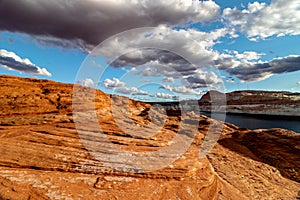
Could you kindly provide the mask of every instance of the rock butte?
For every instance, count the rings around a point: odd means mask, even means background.
[[[300,136],[295,133],[281,129],[261,130],[254,130],[241,129],[231,124],[219,122],[203,116],[196,116],[200,123],[195,137],[188,150],[175,162],[159,170],[144,173],[124,172],[107,168],[104,163],[94,158],[83,144],[76,130],[72,113],[72,99],[73,85],[41,80],[20,78],[8,76],[0,76],[0,139],[0,199],[227,199],[299,199],[300,183]],[[115,146],[121,149],[140,152],[155,151],[169,145],[168,141],[176,134],[180,125],[180,117],[176,111],[172,110],[167,111],[168,116],[162,129],[157,135],[148,138],[134,137],[125,133],[118,127],[114,119],[123,119],[124,123],[129,119],[135,121],[125,126],[144,126],[151,123],[147,111],[152,106],[145,103],[129,100],[130,115],[126,116],[122,111],[122,105],[128,100],[124,97],[115,97],[116,102],[121,111],[111,114],[111,96],[96,90],[95,106],[99,122],[104,133]],[[208,128],[212,124],[216,126],[222,126],[222,134],[212,150],[204,158],[198,158],[199,149],[203,150],[203,145]]]
[[[246,91],[237,91],[224,94],[217,91],[210,91],[203,95],[199,102],[198,102],[201,107],[201,110],[206,111],[204,110],[210,111],[210,106],[209,106],[212,96],[216,102],[220,97],[226,99],[226,111],[229,113],[257,114],[279,116],[288,116],[299,119],[300,113],[300,93],[285,92],[283,91],[279,92],[273,91],[261,91],[250,90]]]

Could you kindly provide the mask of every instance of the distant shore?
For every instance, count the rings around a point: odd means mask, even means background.
[[[243,113],[229,112],[224,113],[227,114],[238,116],[246,116],[258,118],[263,119],[268,119],[273,120],[271,119],[281,120],[279,119],[286,120],[299,120],[300,123],[300,116],[284,115],[265,114],[261,114],[247,113]],[[208,114],[212,112],[207,111],[200,111],[201,113],[205,113]],[[215,112],[213,113],[218,113],[223,114],[223,112]]]

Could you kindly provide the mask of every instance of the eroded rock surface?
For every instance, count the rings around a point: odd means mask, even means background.
[[[79,135],[75,125],[72,110],[72,99],[73,85],[58,83],[47,81],[4,76],[0,76],[0,199],[227,199],[296,199],[300,188],[299,179],[300,141],[299,135],[280,129],[251,131],[239,128],[233,125],[219,122],[203,116],[196,116],[192,113],[183,118],[178,111],[172,110],[167,111],[168,117],[159,119],[161,110],[152,110],[159,117],[153,118],[149,117],[151,105],[126,99],[122,97],[112,97],[100,91],[96,91],[95,106],[98,122],[102,130],[101,134],[95,130],[95,124],[88,124],[84,127],[85,135]],[[193,137],[189,147],[180,158],[158,170],[145,172],[130,170],[119,170],[110,166],[122,166],[122,160],[97,159],[86,144],[97,146],[99,151],[107,152],[104,141],[98,138],[99,134],[106,137],[114,147],[126,152],[154,152],[172,145],[172,140],[178,133],[183,121],[196,117],[199,123],[194,137],[188,130],[183,133],[184,138]],[[206,149],[210,141],[208,130],[216,132],[221,129],[222,134],[212,150]],[[158,128],[157,134],[147,137],[142,136],[154,129]],[[206,150],[209,153],[200,159],[199,152]],[[123,109],[125,104],[130,109]],[[153,124],[149,129],[144,127]],[[165,120],[161,128],[161,120]],[[83,106],[82,114],[86,111]]]

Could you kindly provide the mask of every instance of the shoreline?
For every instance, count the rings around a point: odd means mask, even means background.
[[[262,119],[279,120],[291,120],[299,121],[300,123],[300,116],[284,115],[265,114],[249,113],[245,113],[229,112],[225,112],[226,116],[228,113],[229,115],[240,116],[244,116],[256,118]],[[200,111],[200,115],[202,113],[208,113],[206,114],[212,113],[209,111]],[[213,112],[219,114],[224,114],[224,112]]]

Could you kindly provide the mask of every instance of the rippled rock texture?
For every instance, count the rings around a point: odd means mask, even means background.
[[[164,114],[160,107],[154,108],[149,104],[135,101],[122,97],[113,96],[88,88],[82,89],[96,93],[94,104],[97,121],[102,131],[97,130],[97,126],[88,123],[83,127],[76,126],[76,120],[72,108],[73,85],[34,79],[28,79],[5,76],[0,77],[0,199],[175,199],[278,199],[296,199],[300,188],[300,138],[297,134],[280,129],[250,131],[225,123],[191,113],[182,114],[176,110],[167,110]],[[162,163],[139,163],[140,168],[123,164],[129,160],[113,159],[118,152],[109,151],[108,147],[112,147],[130,155],[154,152],[164,149],[173,144],[176,134],[191,141],[188,147],[182,155],[172,163],[166,163],[157,170],[142,171],[143,167],[150,169],[148,165],[156,167]],[[186,130],[180,132],[182,126],[193,124],[196,119],[197,125],[195,132]],[[153,161],[166,159],[170,155],[164,154],[151,154]],[[88,107],[83,106],[78,113],[88,113]],[[206,152],[203,157],[199,157],[199,152]],[[96,155],[104,155],[102,159]],[[152,130],[158,131],[153,135]],[[208,132],[213,134],[208,137]]]

